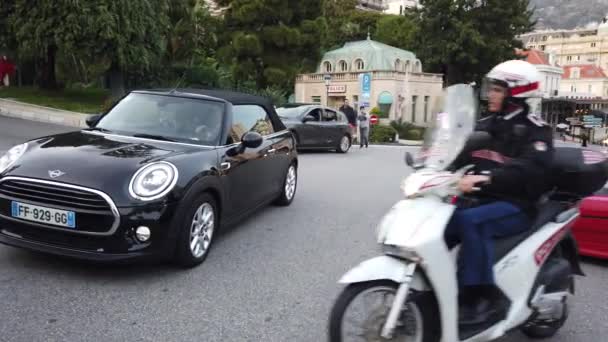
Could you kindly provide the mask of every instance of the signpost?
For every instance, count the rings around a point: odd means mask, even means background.
[[[362,73],[364,74],[360,74],[359,79],[360,77],[361,95],[359,101],[359,106],[362,106],[369,107],[371,95],[371,74],[369,73]]]
[[[378,124],[379,120],[378,116],[376,115],[371,115],[370,118],[370,122],[373,126],[374,125]]]
[[[332,77],[331,76],[330,74],[325,74],[324,77],[324,79],[326,87],[326,106],[330,107],[329,106],[329,89],[331,82]]]

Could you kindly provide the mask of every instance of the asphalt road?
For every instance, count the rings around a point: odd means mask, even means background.
[[[374,227],[385,211],[400,198],[399,183],[408,171],[402,162],[402,154],[408,148],[374,147],[361,151],[357,146],[350,154],[316,153],[302,154],[298,193],[292,206],[286,208],[268,207],[235,228],[220,235],[206,262],[198,268],[184,271],[164,265],[100,266],[0,246],[0,341],[215,341],[314,342],[325,341],[328,312],[340,288],[336,282],[343,273],[360,261],[377,254],[378,250],[374,240]],[[587,261],[583,267],[589,276],[578,281],[576,301],[567,324],[553,342],[602,342],[608,333],[606,285],[608,281],[608,263]],[[66,130],[64,128],[0,117],[0,151],[29,138]],[[500,342],[513,342],[526,340],[516,333]]]

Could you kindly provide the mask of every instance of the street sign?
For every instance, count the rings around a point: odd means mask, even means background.
[[[347,89],[347,86],[345,85],[330,85],[328,88],[328,92],[331,93],[345,93]]]
[[[374,125],[378,124],[379,120],[378,116],[376,115],[371,115],[370,118],[370,122],[373,126]]]
[[[327,74],[325,74],[324,77],[324,79],[326,86],[329,86],[331,82],[332,79],[331,75]]]
[[[361,96],[362,101],[369,101],[371,97],[371,74],[369,73],[364,73],[360,75],[360,78]]]

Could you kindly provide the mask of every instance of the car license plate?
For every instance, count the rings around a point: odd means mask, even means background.
[[[30,204],[12,201],[11,206],[12,217],[30,221],[72,228],[76,228],[76,219],[75,212],[43,207]]]

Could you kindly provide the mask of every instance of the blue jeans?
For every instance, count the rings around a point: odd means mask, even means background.
[[[494,285],[495,281],[493,271],[494,261],[494,238],[503,238],[521,233],[531,228],[531,222],[528,216],[517,207],[507,202],[498,201],[476,207],[456,210],[446,229],[446,242],[450,245],[461,244],[458,279],[460,286]]]

